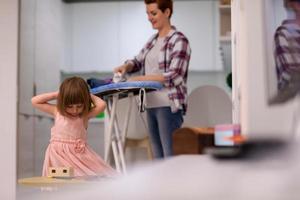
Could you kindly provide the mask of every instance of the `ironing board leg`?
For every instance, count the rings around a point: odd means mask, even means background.
[[[115,119],[115,131],[116,129],[115,136],[115,140],[114,140],[116,143],[116,149],[117,153],[115,157],[115,159],[118,159],[118,165],[120,161],[121,162],[120,165],[121,163],[121,168],[123,173],[126,173],[126,168],[125,159],[122,141],[121,140],[120,132],[118,128],[118,125]]]
[[[112,145],[112,149],[114,156],[116,166],[116,170],[119,172],[122,172],[118,158],[118,151],[117,146],[116,142],[117,143],[115,139],[113,139],[111,145]]]
[[[131,111],[132,109],[132,102],[134,94],[133,93],[129,93],[128,95],[129,103],[128,108],[126,112],[124,124],[122,133],[119,136],[118,142],[120,155],[122,167],[123,167],[123,171],[126,175],[126,170],[125,155],[124,157],[125,151],[125,142],[127,135],[129,123]]]
[[[117,115],[116,116],[114,121],[115,137],[117,146],[117,150],[118,154],[117,156],[118,162],[121,162],[121,168],[123,173],[126,174],[126,166],[125,161],[124,150],[123,145],[121,132],[119,127],[119,123]],[[119,101],[116,99],[114,99],[114,101]],[[113,97],[116,98],[118,97]],[[126,124],[126,119],[125,122]]]
[[[122,171],[125,175],[126,173],[126,167],[124,153],[122,144],[120,138],[118,141],[117,139],[118,150],[120,155],[119,155],[121,162]]]
[[[122,142],[124,146],[125,144],[125,142],[127,135],[129,123],[132,107],[133,95],[133,93],[129,93],[128,96],[129,103],[126,113],[125,118],[124,125],[121,136],[122,136]]]
[[[111,129],[110,125],[111,115],[111,107],[110,100],[108,100],[107,103],[107,108],[105,110],[105,114],[106,118],[105,120],[107,127],[105,125],[105,153],[104,158],[105,162],[109,163],[110,162],[111,144]]]
[[[108,139],[108,145],[106,145],[105,154],[105,161],[107,162],[109,161],[110,153],[112,147],[112,143],[115,139],[115,137],[113,133],[113,127],[115,119],[116,113],[116,109],[117,101],[113,98],[112,102],[108,101],[107,109],[108,111],[109,116],[108,123],[108,135],[107,133]],[[116,153],[116,152],[113,152],[115,161],[116,163],[118,159],[115,159],[118,157],[115,157]],[[114,149],[112,150],[114,151]],[[117,164],[116,165],[117,167]]]
[[[124,155],[124,150],[122,142],[122,138],[120,134],[119,126],[116,111],[116,109],[118,101],[118,96],[117,94],[112,96],[112,101],[108,101],[107,109],[108,117],[108,135],[107,133],[109,143],[106,147],[105,152],[105,161],[108,162],[109,160],[111,150],[111,148],[113,153],[116,169],[119,173],[120,172],[126,173],[126,167]]]
[[[125,120],[123,125],[123,129],[121,132],[119,127],[119,123],[116,111],[117,105],[119,98],[119,94],[114,94],[110,100],[109,99],[107,107],[108,121],[108,133],[107,135],[109,144],[107,146],[106,144],[105,155],[105,161],[108,162],[110,157],[111,149],[112,149],[115,164],[117,171],[122,172],[126,175],[126,165],[124,152],[125,152],[124,146],[127,134],[130,117],[131,112],[132,108],[133,93],[129,93],[128,95],[129,99],[129,104],[127,110],[126,109]]]

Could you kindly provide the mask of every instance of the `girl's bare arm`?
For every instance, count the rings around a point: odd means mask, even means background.
[[[50,93],[45,93],[38,95],[34,96],[31,100],[33,106],[39,110],[49,114],[51,115],[55,115],[56,109],[56,105],[48,103],[50,102],[48,101],[55,100],[57,98],[58,94],[58,92],[48,92]]]
[[[92,94],[91,95],[91,96],[94,106],[88,114],[88,119],[91,118],[95,117],[100,113],[104,111],[106,107],[106,105],[105,101],[104,101],[100,98]]]

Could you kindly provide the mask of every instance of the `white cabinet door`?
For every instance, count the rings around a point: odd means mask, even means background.
[[[29,177],[33,175],[34,167],[34,162],[33,164],[34,156],[34,124],[32,115],[34,114],[34,110],[31,103],[31,98],[34,94],[35,57],[35,0],[23,0],[19,2],[21,7],[20,18],[20,46],[19,77],[19,101],[18,126],[17,141],[18,145],[17,152],[17,161],[18,159],[17,174],[18,178]]]
[[[18,144],[17,152],[18,156],[18,163],[17,170],[18,178],[20,178],[29,177],[34,175],[34,163],[35,151],[34,144],[35,130],[33,124],[34,126],[34,118],[29,116],[21,115],[19,115],[18,122],[18,127],[20,127],[18,130],[18,136],[17,140]]]
[[[57,90],[60,82],[60,68],[65,62],[65,33],[64,29],[65,19],[65,13],[64,15],[65,6],[63,2],[59,0],[45,0],[41,1],[35,0],[23,0],[21,3],[21,20],[20,43],[19,99],[19,108],[18,141],[18,176],[22,177],[30,172],[35,175],[41,175],[41,167],[44,157],[44,150],[49,142],[51,123],[49,117],[33,108],[31,104],[31,97],[37,94]],[[20,166],[25,166],[24,170],[20,170]]]
[[[45,156],[45,152],[50,140],[50,132],[51,128],[53,125],[53,120],[49,118],[34,118],[35,139],[34,142],[34,175],[37,176],[41,176],[42,174],[42,169]]]
[[[64,17],[62,7],[62,2],[58,1],[48,0],[44,0],[42,1],[36,1],[36,15],[35,22],[36,26],[35,33],[35,80],[38,94],[44,92],[56,91],[58,89],[60,81],[60,67],[64,62],[64,47],[65,47],[63,23],[64,21]]]
[[[27,114],[33,114],[33,109],[30,100],[34,93],[35,56],[35,0],[22,0],[20,6],[21,4],[20,31],[20,47],[19,82],[19,112]]]

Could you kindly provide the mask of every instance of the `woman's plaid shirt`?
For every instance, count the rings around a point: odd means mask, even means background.
[[[191,55],[191,50],[188,39],[181,32],[177,31],[175,27],[172,27],[172,29],[165,38],[163,47],[160,52],[159,57],[159,68],[164,70],[163,77],[164,75],[164,86],[168,88],[169,92],[168,96],[173,103],[171,106],[172,112],[176,112],[178,109],[182,108],[185,113],[187,106],[187,86],[188,68]],[[157,39],[158,35],[157,33],[150,38],[146,44],[139,53],[134,59],[125,61],[131,63],[132,63],[134,67],[131,73],[141,71],[144,76],[145,72],[145,59],[147,55],[150,50],[154,45]]]
[[[277,29],[274,36],[275,40],[275,52],[274,52],[278,82],[278,89],[280,90],[285,88],[289,82],[291,78],[292,73],[300,72],[300,26],[291,20],[285,20]]]

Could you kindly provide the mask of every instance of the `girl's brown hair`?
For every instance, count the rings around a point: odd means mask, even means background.
[[[79,77],[72,77],[64,80],[60,86],[59,91],[59,93],[57,99],[57,108],[60,114],[64,115],[62,116],[67,116],[66,109],[67,106],[74,104],[83,104],[83,111],[80,116],[84,116],[85,115],[90,111],[92,107],[92,103],[93,103],[90,95],[89,88],[85,80]]]
[[[170,14],[169,18],[171,18],[173,11],[173,1],[171,0],[144,0],[145,4],[157,3],[159,9],[163,12],[167,9],[169,8],[170,10]]]

